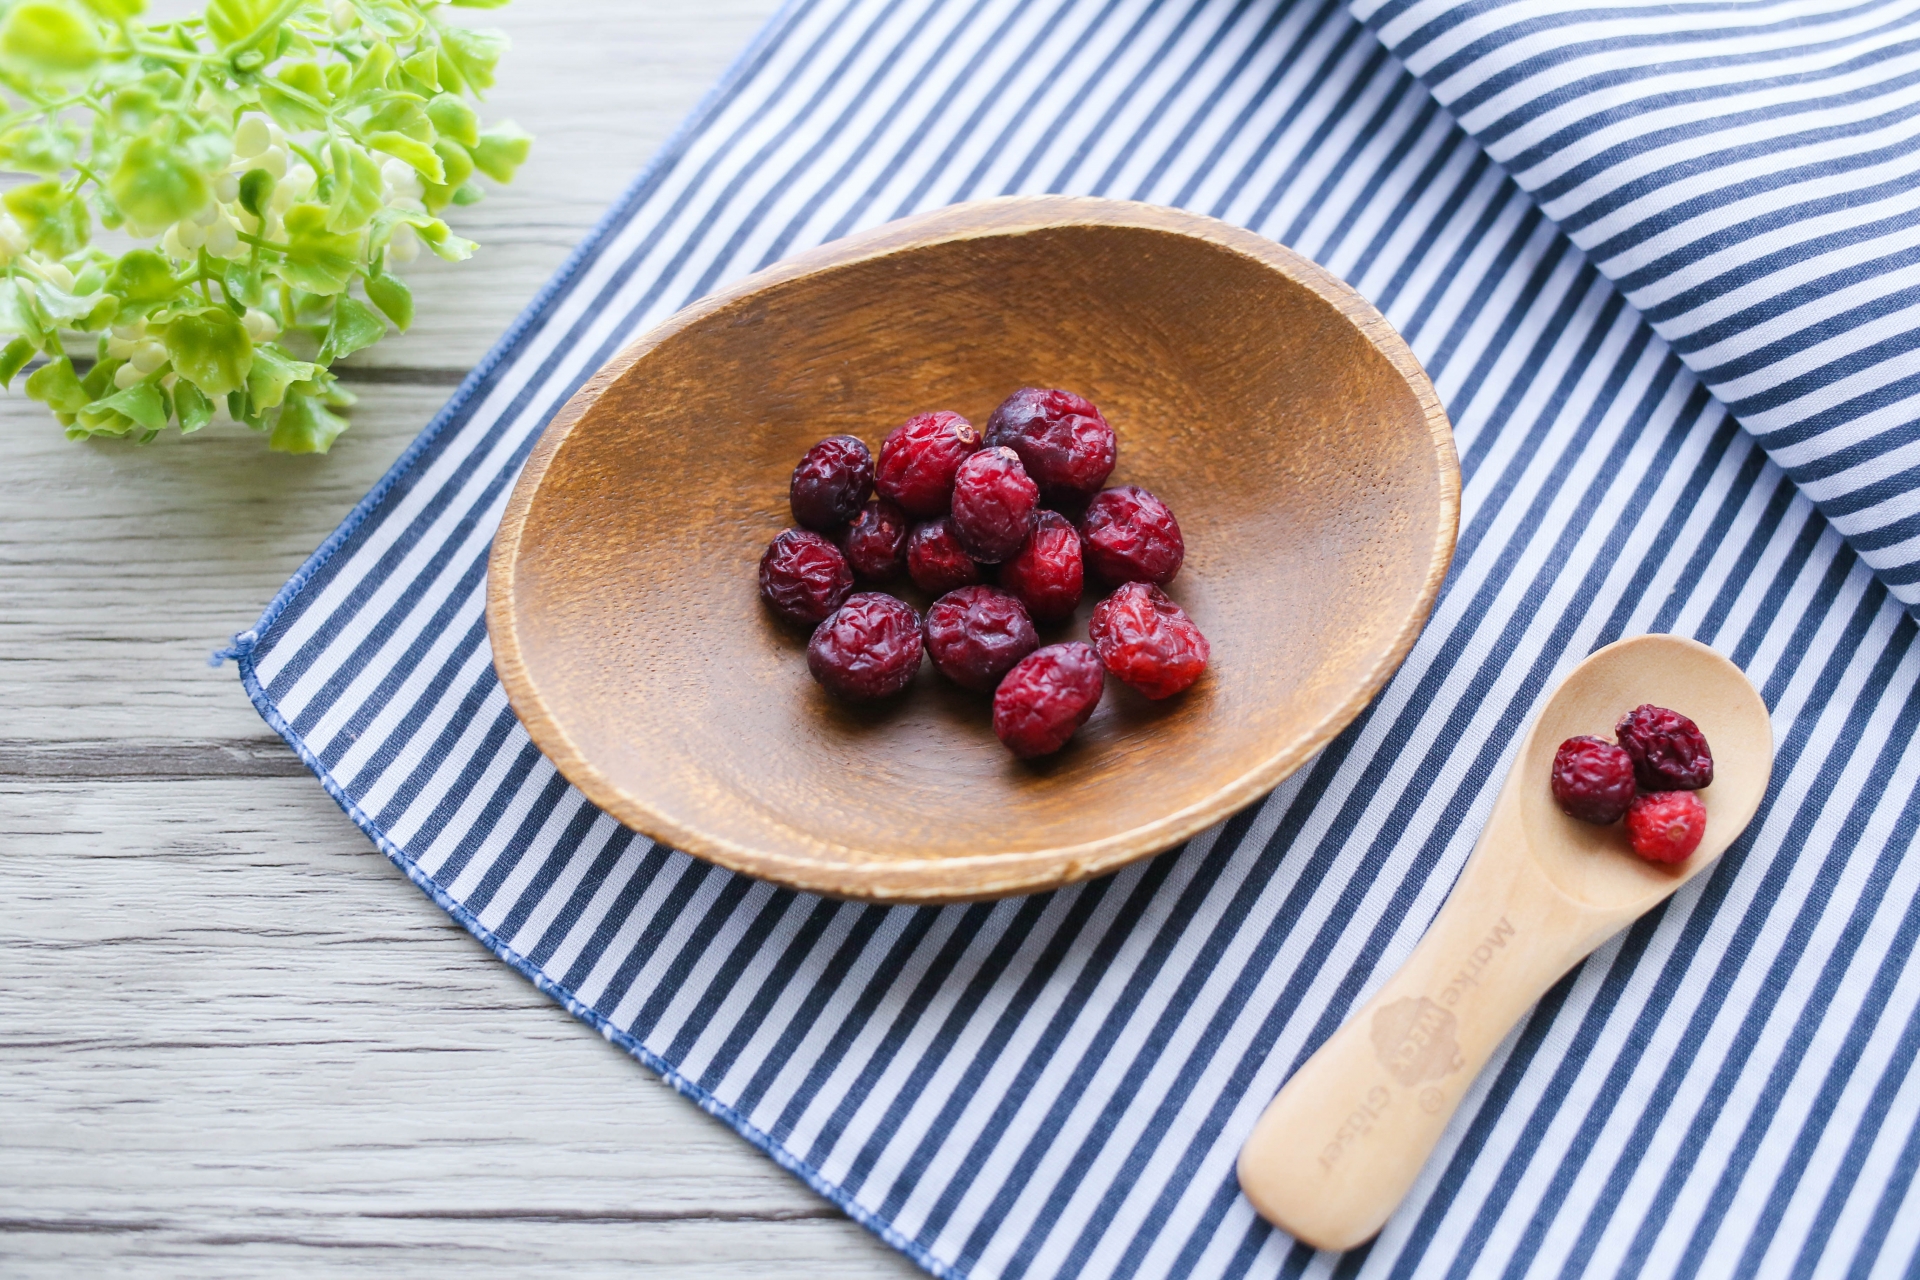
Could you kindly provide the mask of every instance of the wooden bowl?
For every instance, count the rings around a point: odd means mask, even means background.
[[[1418,362],[1383,317],[1346,285],[1281,245],[1205,217],[1135,203],[1039,196],[966,203],[894,223],[783,262],[686,308],[626,348],[568,402],[539,441],[508,505],[490,560],[488,619],[496,669],[530,737],[593,802],[637,831],[737,871],[823,894],[909,903],[972,900],[1059,887],[1170,848],[1267,792],[1321,748],[1367,704],[1409,650],[1435,599],[1455,546],[1460,484],[1448,420]],[[1141,483],[1169,502],[1185,532],[1187,561],[1169,590],[1212,640],[1212,666],[1188,692],[1156,704],[1111,680],[1099,710],[1064,752],[1034,765],[1015,760],[991,733],[989,698],[959,691],[926,666],[906,694],[881,707],[836,704],[808,677],[804,634],[780,625],[757,600],[757,563],[770,537],[789,524],[788,475],[805,448],[826,434],[853,433],[873,447],[913,412],[952,408],[982,426],[998,401],[1025,385],[1069,387],[1098,403],[1119,436],[1114,484]],[[1074,622],[1043,631],[1042,643],[1085,637],[1092,592]]]

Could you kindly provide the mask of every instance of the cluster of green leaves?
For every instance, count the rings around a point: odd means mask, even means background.
[[[0,168],[29,176],[0,197],[0,386],[40,359],[25,380],[25,392],[49,406],[72,438],[103,435],[150,440],[170,423],[187,433],[207,425],[217,408],[268,435],[273,450],[323,453],[348,424],[337,411],[352,401],[329,366],[412,321],[412,295],[393,270],[424,246],[447,261],[465,259],[476,246],[451,232],[440,212],[481,198],[475,175],[506,183],[527,154],[528,138],[509,124],[483,130],[473,104],[491,84],[505,38],[445,21],[440,0],[211,0],[204,12],[177,22],[141,22],[142,0],[9,0],[0,12]],[[148,242],[115,255],[92,243],[97,227]],[[449,0],[464,7],[493,8],[506,0]]]

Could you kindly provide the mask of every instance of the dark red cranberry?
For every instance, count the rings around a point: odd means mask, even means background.
[[[888,594],[873,592],[856,593],[815,629],[807,650],[810,674],[831,693],[846,700],[861,701],[891,696],[905,688],[918,669],[923,648],[919,616],[908,604]]]
[[[1017,454],[1006,448],[985,448],[967,457],[955,474],[950,519],[956,536],[972,558],[983,563],[999,563],[1018,551],[1032,529],[1039,500],[1039,487],[1029,478]]]
[[[956,588],[981,582],[982,576],[979,565],[967,555],[955,535],[948,517],[916,525],[909,537],[906,556],[909,576],[915,585],[930,593],[943,594]]]
[[[889,434],[883,443],[874,481],[880,494],[898,504],[911,515],[925,519],[948,512],[955,474],[962,462],[983,445],[979,432],[958,413],[939,411],[915,416]]]
[[[1014,449],[1048,501],[1055,503],[1077,496],[1083,501],[1099,490],[1114,467],[1117,449],[1115,434],[1093,403],[1067,390],[1023,388],[1004,400],[989,417],[985,435],[986,444]]]
[[[1649,704],[1638,707],[1620,719],[1615,729],[1620,746],[1631,756],[1639,787],[1647,791],[1690,791],[1707,787],[1713,781],[1714,769],[1710,748],[1701,730],[1690,718],[1669,709]]]
[[[1019,597],[1037,622],[1056,622],[1070,617],[1080,600],[1084,584],[1081,540],[1072,523],[1058,512],[1043,510],[1037,514],[1035,528],[1017,553],[1002,564],[999,577],[1002,587]]]
[[[937,669],[963,688],[984,693],[993,691],[1007,671],[1038,647],[1038,637],[1022,602],[1006,592],[991,586],[963,586],[944,595],[929,608],[923,625],[927,651]]]
[[[1175,577],[1184,559],[1184,543],[1177,523],[1169,509],[1149,491],[1136,486],[1122,486],[1101,491],[1090,503],[1081,524],[1087,562],[1100,577],[1112,584],[1141,580],[1164,586]]]
[[[1126,583],[1095,607],[1090,623],[1091,639],[1108,672],[1151,699],[1164,699],[1189,687],[1203,671],[1210,657],[1210,644],[1185,612],[1152,583]]]
[[[775,612],[789,621],[808,626],[818,624],[845,602],[853,587],[853,573],[840,549],[818,533],[788,528],[776,536],[769,545],[759,564],[759,583],[762,596]]]
[[[845,552],[855,574],[876,581],[888,581],[898,576],[906,568],[906,549],[910,525],[908,518],[899,505],[884,499],[875,499],[864,506],[846,533]]]
[[[1103,692],[1104,672],[1098,656],[1090,646],[1077,641],[1040,648],[1015,665],[1002,680],[994,696],[993,721],[995,734],[1017,757],[1032,758],[1059,750],[1091,715]]]
[[[1705,807],[1693,790],[1641,793],[1635,797],[1626,814],[1626,824],[1631,844],[1636,854],[1649,861],[1668,865],[1684,862],[1699,846],[1705,833],[1707,818]]]
[[[1624,816],[1635,795],[1635,773],[1631,757],[1618,746],[1596,737],[1582,735],[1565,740],[1558,749],[1552,763],[1551,786],[1556,802],[1564,813],[1579,820],[1603,825],[1615,822]]]
[[[855,518],[872,489],[874,471],[872,457],[866,445],[856,437],[841,435],[825,438],[810,448],[795,468],[790,483],[790,503],[795,520],[803,526],[823,532],[831,532]]]

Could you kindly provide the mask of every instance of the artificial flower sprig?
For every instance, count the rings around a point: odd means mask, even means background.
[[[507,123],[484,131],[472,104],[491,84],[504,37],[446,22],[440,0],[211,0],[203,14],[164,24],[138,21],[144,0],[14,0],[0,11],[0,168],[33,176],[0,196],[0,386],[42,357],[25,379],[26,393],[48,405],[72,438],[102,435],[150,440],[170,423],[187,433],[207,425],[217,408],[267,435],[273,450],[323,453],[348,423],[337,411],[353,400],[328,368],[412,321],[413,297],[394,271],[424,247],[450,262],[467,258],[476,246],[451,232],[440,211],[480,199],[476,174],[506,183],[527,154],[529,137]],[[97,226],[148,242],[116,255],[90,243]],[[492,8],[506,0],[450,0],[463,7]]]

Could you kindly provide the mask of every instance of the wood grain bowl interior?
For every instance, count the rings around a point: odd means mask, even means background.
[[[1120,202],[1052,197],[980,201],[892,224],[778,265],[683,311],[627,348],[568,404],[543,436],[512,498],[490,561],[488,616],[497,670],[532,739],[593,801],[635,829],[715,862],[802,889],[891,901],[958,901],[1056,887],[1171,847],[1272,788],[1350,721],[1403,658],[1429,611],[1453,551],[1459,479],[1447,421],[1419,365],[1384,320],[1347,287],[1281,246],[1197,215]],[[873,447],[912,412],[950,407],[981,425],[1003,396],[1023,385],[1067,386],[1100,404],[1120,439],[1114,483],[1142,483],[1169,502],[1184,530],[1188,559],[1170,590],[1213,641],[1213,665],[1187,694],[1154,704],[1112,681],[1097,713],[1066,751],[1037,765],[1015,761],[991,734],[988,699],[955,690],[926,666],[907,694],[883,707],[837,705],[808,678],[804,634],[779,625],[757,601],[756,564],[770,536],[789,524],[786,483],[797,457],[822,435],[853,433]],[[1084,636],[1091,595],[1074,622],[1042,632],[1043,643]]]

